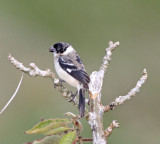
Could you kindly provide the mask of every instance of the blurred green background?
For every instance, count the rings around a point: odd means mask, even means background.
[[[30,62],[34,62],[42,69],[51,68],[54,72],[53,61],[53,56],[48,50],[53,43],[61,41],[71,43],[75,48],[84,62],[86,69],[89,74],[93,71],[99,69],[105,49],[108,45],[108,41],[120,41],[120,46],[113,52],[112,60],[105,78],[103,88],[103,96],[102,101],[104,105],[114,100],[117,96],[126,94],[130,89],[134,87],[137,81],[141,76],[143,69],[146,68],[148,72],[148,80],[137,95],[133,98],[114,110],[104,115],[104,124],[105,128],[110,124],[112,120],[118,120],[121,128],[115,129],[109,139],[109,144],[158,144],[160,141],[160,98],[159,94],[160,90],[160,63],[159,59],[160,55],[160,0],[149,0],[99,0],[41,0],[0,0],[0,109],[4,106],[14,92],[21,76],[21,72],[11,65],[6,56],[10,53],[17,59],[27,66]],[[24,134],[24,131],[28,130],[42,118],[62,118],[64,113],[70,111],[77,114],[78,112],[71,103],[66,102],[64,98],[54,89],[51,80],[39,77],[33,78],[25,75],[20,89],[16,97],[5,112],[0,117],[0,144],[20,144],[25,142],[29,142],[42,137],[38,135],[34,136]],[[85,137],[91,137],[90,127],[86,121],[82,120],[84,127],[82,135]]]

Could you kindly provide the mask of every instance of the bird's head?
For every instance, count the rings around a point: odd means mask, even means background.
[[[54,54],[65,55],[73,51],[73,47],[68,43],[60,42],[55,43],[53,46],[52,45],[49,49],[49,52],[53,52]]]

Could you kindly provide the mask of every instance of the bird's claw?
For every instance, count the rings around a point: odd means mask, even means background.
[[[60,79],[59,81],[59,85],[62,86],[63,86],[62,83],[65,82],[64,80]]]
[[[74,101],[75,98],[78,93],[78,92],[77,90],[75,94],[72,93],[74,92],[71,92],[72,97],[69,101],[69,102]]]

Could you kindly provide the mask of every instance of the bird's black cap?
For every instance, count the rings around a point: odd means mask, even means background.
[[[71,45],[69,43],[59,42],[56,43],[52,46],[50,47],[49,51],[51,52],[64,53],[62,52],[66,51],[66,49]]]

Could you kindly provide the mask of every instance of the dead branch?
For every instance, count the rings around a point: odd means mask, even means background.
[[[131,92],[128,92],[128,94],[124,96],[118,96],[115,100],[115,101],[110,103],[110,104],[103,107],[105,113],[106,112],[107,112],[114,109],[116,107],[122,104],[126,101],[130,99],[134,96],[139,92],[141,87],[145,82],[147,78],[147,72],[145,68],[143,71],[143,72],[142,76],[139,80],[134,88],[129,91]]]
[[[107,138],[111,135],[114,128],[119,128],[119,123],[115,120],[113,120],[109,127],[104,131],[105,137]]]

